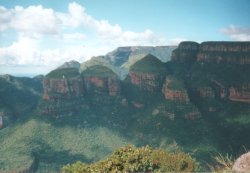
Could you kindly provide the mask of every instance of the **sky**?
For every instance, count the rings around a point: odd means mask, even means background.
[[[118,47],[123,46],[147,46],[170,45],[177,45],[182,41],[188,40],[197,42],[210,41],[250,41],[250,0],[77,0],[73,1],[67,0],[0,0],[0,74],[10,74],[19,76],[45,74],[67,61],[76,60],[82,63],[93,56],[104,55]]]

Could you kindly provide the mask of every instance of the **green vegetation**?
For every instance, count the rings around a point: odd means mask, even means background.
[[[233,173],[232,169],[234,162],[235,161],[231,155],[227,154],[224,157],[223,155],[219,153],[216,157],[215,155],[214,158],[215,163],[212,165],[208,165],[212,173]]]
[[[45,76],[49,78],[63,79],[64,77],[67,78],[76,77],[80,75],[79,70],[76,68],[65,68],[61,69],[57,69],[52,71],[48,74]]]
[[[145,57],[138,61],[130,67],[130,71],[134,71],[144,73],[156,73],[164,75],[166,72],[165,64],[158,59],[154,56],[150,54],[149,54],[145,56]]]
[[[198,171],[198,165],[195,160],[192,159],[190,155],[181,152],[171,153],[163,150],[150,148],[149,146],[137,148],[132,145],[127,145],[129,146],[122,147],[118,149],[110,156],[104,160],[91,164],[86,164],[79,162],[77,162],[71,165],[64,166],[61,171],[64,173],[81,173],[83,172],[88,173],[101,172],[105,173],[112,172],[110,173],[123,172],[182,172],[193,172]]]
[[[0,131],[0,151],[1,155],[0,160],[0,172],[9,171],[20,171],[29,169],[34,164],[35,164],[33,172],[35,171],[39,172],[57,172],[64,164],[75,162],[79,160],[86,162],[95,161],[101,159],[112,152],[117,148],[126,144],[127,140],[118,134],[105,127],[100,126],[96,127],[85,122],[84,114],[82,119],[78,119],[78,125],[75,121],[74,125],[70,126],[70,123],[67,124],[60,122],[64,120],[61,119],[57,121],[53,118],[45,117],[40,117],[25,119],[18,122],[14,126],[5,128]],[[70,121],[70,118],[66,118],[64,122]],[[79,117],[81,115],[73,115]]]
[[[149,54],[143,59],[134,64],[132,70],[143,72],[167,74],[171,80],[170,87],[177,90],[187,89],[191,101],[187,103],[166,100],[161,92],[161,88],[155,92],[143,91],[138,87],[131,85],[129,78],[121,82],[122,86],[121,96],[111,97],[106,93],[96,90],[91,93],[85,93],[78,98],[58,99],[46,101],[41,101],[37,109],[37,103],[41,97],[42,87],[41,82],[24,78],[12,78],[8,80],[0,78],[0,114],[4,119],[4,128],[0,130],[0,172],[11,171],[58,172],[64,164],[72,164],[64,167],[62,171],[69,172],[75,169],[104,172],[119,170],[124,171],[196,171],[197,165],[193,158],[200,161],[202,171],[207,171],[206,162],[217,168],[210,154],[219,153],[223,155],[229,151],[236,154],[242,146],[250,149],[250,122],[249,118],[250,112],[249,104],[234,102],[219,97],[218,87],[212,80],[218,80],[224,86],[236,85],[245,82],[249,82],[249,65],[231,65],[196,63],[185,63],[169,62],[165,64]],[[82,76],[115,76],[114,71],[102,66],[91,66],[82,72]],[[46,76],[52,78],[75,77],[80,76],[78,69],[56,69]],[[216,93],[214,98],[203,98],[198,96],[196,88],[209,86]],[[218,156],[219,167],[230,167],[229,156],[223,159]],[[125,146],[128,142],[138,146],[148,145],[162,149],[153,149],[149,147],[136,148],[132,146],[127,146],[114,151],[117,147]],[[37,116],[43,111],[47,111],[49,108],[54,116]],[[192,153],[192,158],[178,150],[188,153]],[[194,119],[188,116],[198,114]],[[135,103],[142,106],[136,108]],[[111,156],[106,156],[114,152]]]
[[[95,66],[88,67],[83,71],[82,71],[81,75],[84,76],[98,76],[102,77],[109,76],[116,76],[116,75],[112,70],[105,66],[97,65],[93,65]]]
[[[169,88],[175,90],[186,90],[186,88],[183,81],[177,77],[169,75],[168,77],[167,75],[168,80],[170,80],[168,87]]]

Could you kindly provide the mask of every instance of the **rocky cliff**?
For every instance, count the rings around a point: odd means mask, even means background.
[[[171,61],[184,62],[194,62],[196,59],[197,52],[199,51],[199,44],[195,42],[187,41],[183,42],[181,42],[177,48],[172,52]]]
[[[185,62],[193,62],[195,61],[211,63],[224,64],[250,64],[250,42],[204,42],[200,44],[199,44],[195,42],[181,42],[178,47],[173,51],[171,59],[172,61]]]
[[[89,93],[95,92],[98,93],[106,93],[110,96],[116,96],[120,95],[120,81],[117,75],[110,69],[104,66],[96,65],[94,66],[92,66],[83,71],[82,72],[82,77],[84,81],[84,85],[86,89],[86,92]]]
[[[162,88],[162,92],[164,95],[166,100],[170,100],[180,102],[186,102],[186,103],[190,101],[189,98],[187,91],[184,85],[182,80],[172,77],[166,77],[165,82]]]
[[[164,78],[166,74],[166,68],[162,62],[152,55],[149,54],[139,61],[136,62],[131,68],[129,74],[130,80],[133,85],[137,86],[141,89],[147,91],[160,91]]]
[[[120,94],[120,83],[118,78],[116,74],[109,69],[103,66],[93,66],[84,70],[81,75],[77,72],[72,69],[69,72],[69,69],[61,69],[61,68],[51,72],[47,76],[43,81],[43,86],[44,90],[43,95],[43,99],[47,100],[56,99],[65,99],[81,97],[91,92],[102,92],[107,93],[111,96],[115,96]]]
[[[201,62],[219,63],[226,64],[250,64],[250,42],[205,42],[200,45],[199,51],[197,55],[197,60]]]
[[[250,83],[246,83],[248,84],[242,84],[238,86],[231,86],[229,89],[229,99],[233,101],[243,102],[250,103]]]
[[[81,77],[77,77],[73,78],[64,78],[60,79],[46,78],[43,80],[43,86],[44,90],[43,95],[43,99],[47,100],[54,99],[63,99],[75,97],[80,97],[84,95],[84,88],[83,81]]]

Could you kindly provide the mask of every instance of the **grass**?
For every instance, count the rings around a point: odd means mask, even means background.
[[[88,67],[83,71],[82,71],[81,75],[84,76],[98,76],[102,77],[109,76],[117,76],[112,70],[107,67],[99,65],[93,65],[95,66]]]
[[[47,74],[46,77],[50,78],[63,79],[63,77],[68,78],[76,77],[80,75],[79,70],[76,68],[66,68],[62,69],[56,69]]]
[[[167,72],[166,71],[165,64],[158,59],[154,56],[150,54],[149,54],[145,56],[145,57],[138,61],[130,67],[130,71],[134,71],[144,73],[155,73],[163,75]]]
[[[209,168],[211,172],[216,173],[230,173],[234,172],[232,170],[233,165],[235,160],[233,159],[232,155],[229,155],[228,153],[225,155],[220,154],[222,153],[218,153],[217,155],[213,157],[215,162],[213,165],[209,164],[208,165]]]

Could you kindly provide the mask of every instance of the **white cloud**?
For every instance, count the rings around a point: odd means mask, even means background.
[[[12,16],[12,13],[4,7],[0,6],[0,15],[1,13],[0,18],[0,31],[3,31],[9,28],[10,24],[10,20]]]
[[[250,41],[250,28],[240,27],[232,25],[228,26],[230,27],[220,29],[220,33],[221,32],[229,36],[234,40],[239,41]]]
[[[70,34],[63,34],[63,39],[72,40],[81,40],[85,39],[86,36],[84,34],[80,33],[72,33]]]
[[[24,37],[20,36],[18,39],[18,41],[13,43],[11,46],[3,48],[0,48],[0,63],[1,65],[6,64],[25,64],[34,63],[35,60],[36,62],[36,59],[34,59],[36,52],[34,51],[38,50],[38,41],[34,39],[28,37]]]
[[[98,20],[87,13],[84,7],[74,1],[68,5],[68,12],[59,12],[52,9],[45,8],[41,5],[35,6],[30,6],[26,8],[19,6],[10,9],[0,6],[0,30],[2,34],[12,28],[17,33],[18,37],[11,45],[4,47],[0,47],[0,65],[29,65],[56,66],[73,59],[83,62],[93,56],[104,54],[119,46],[158,45],[164,45],[168,43],[175,43],[181,40],[181,39],[172,40],[168,41],[164,38],[157,35],[150,29],[146,29],[140,32],[136,32],[127,30],[123,30],[121,26],[117,24],[112,24],[107,20]]]

